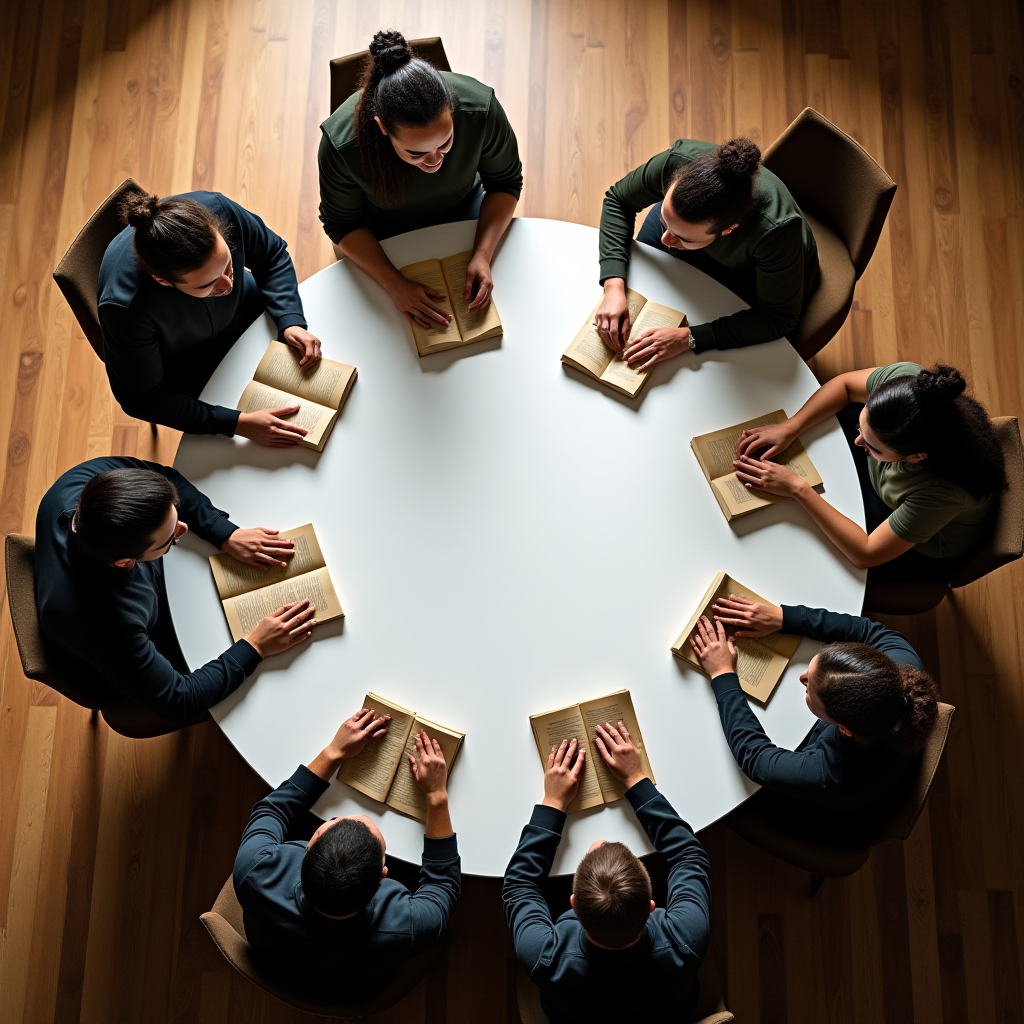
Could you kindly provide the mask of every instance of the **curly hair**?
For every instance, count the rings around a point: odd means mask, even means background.
[[[669,181],[672,191],[669,204],[674,213],[684,221],[691,224],[710,223],[709,233],[715,234],[743,220],[752,207],[754,181],[759,172],[761,155],[759,148],[749,138],[737,137],[702,153],[676,170]]]

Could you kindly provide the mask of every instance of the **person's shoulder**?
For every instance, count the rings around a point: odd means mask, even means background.
[[[669,149],[670,152],[690,160],[709,150],[716,148],[716,144],[704,140],[684,138],[680,138],[675,140]]]
[[[869,393],[882,384],[902,376],[915,376],[923,370],[920,364],[910,361],[902,361],[875,368],[869,376],[866,383],[866,389]]]
[[[109,243],[104,253],[99,271],[97,301],[99,305],[112,303],[129,307],[137,296],[142,278],[140,269],[137,264],[134,251],[134,228],[126,225]]]
[[[357,146],[356,127],[356,109],[363,90],[358,89],[333,111],[320,125],[321,131],[324,136],[336,150],[341,151],[350,146]]]
[[[458,113],[487,113],[490,109],[495,96],[493,88],[470,76],[442,70],[441,74],[448,83],[455,95],[458,102]]]
[[[802,232],[805,218],[798,204],[783,181],[762,163],[754,180],[753,198],[754,210],[761,221],[766,232],[773,230]]]

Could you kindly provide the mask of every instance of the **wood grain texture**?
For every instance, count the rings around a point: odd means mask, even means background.
[[[954,362],[993,413],[1020,415],[1024,390],[1024,83],[1020,2],[1008,0],[649,0],[302,0],[11,0],[0,9],[0,528],[31,533],[38,499],[57,475],[84,458],[114,452],[171,461],[178,435],[125,417],[113,400],[103,370],[51,279],[52,268],[90,212],[126,174],[157,192],[218,189],[253,209],[287,240],[302,278],[328,264],[332,250],[318,223],[316,149],[328,105],[327,58],[362,50],[377,27],[399,27],[411,37],[441,35],[453,68],[493,84],[515,128],[527,170],[521,213],[597,224],[607,185],[680,135],[720,140],[742,133],[767,147],[806,104],[814,105],[865,146],[899,184],[892,211],[842,331],[811,363],[819,377],[899,359]],[[763,856],[722,826],[702,836],[713,865],[712,956],[738,1020],[813,1022],[1009,1022],[1022,1020],[1024,877],[1024,678],[1024,569],[1018,563],[955,594],[931,614],[888,622],[908,634],[958,713],[928,807],[907,843],[878,849],[857,876],[827,883],[812,901],[805,873]],[[23,677],[6,611],[0,613],[0,1020],[41,1022],[312,1022],[266,996],[231,971],[197,921],[224,882],[251,804],[267,790],[212,724],[152,741],[125,741],[82,709]],[[443,962],[405,1000],[377,1019],[384,1024],[517,1022],[514,959],[495,879],[467,878]]]

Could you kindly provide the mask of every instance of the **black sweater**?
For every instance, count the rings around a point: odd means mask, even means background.
[[[172,480],[181,498],[180,518],[200,537],[218,548],[237,527],[183,476],[170,467],[126,457],[102,457],[82,463],[62,475],[45,494],[37,512],[35,547],[35,583],[37,610],[47,653],[59,670],[73,675],[101,697],[116,690],[168,721],[188,721],[229,695],[263,660],[246,640],[238,641],[219,657],[190,673],[178,647],[166,597],[162,558],[124,570],[99,563],[79,550],[69,526],[84,484],[101,472],[128,467],[148,468]]]

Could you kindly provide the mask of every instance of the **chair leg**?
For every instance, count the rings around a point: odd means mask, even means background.
[[[813,874],[810,875],[810,887],[809,894],[812,899],[817,895],[825,880],[824,876]]]

